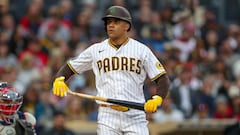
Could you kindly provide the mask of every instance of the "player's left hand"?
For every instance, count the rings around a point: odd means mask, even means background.
[[[53,94],[59,96],[61,96],[62,97],[67,95],[68,87],[65,83],[64,81],[65,77],[61,76],[61,77],[56,78],[53,84]]]
[[[144,109],[147,113],[148,112],[152,113],[157,111],[158,105],[159,107],[162,103],[162,97],[161,97],[157,95],[156,95],[151,98],[153,99],[149,99],[144,105]]]

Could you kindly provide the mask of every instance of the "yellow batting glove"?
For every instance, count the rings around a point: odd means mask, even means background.
[[[151,98],[153,99],[149,99],[144,105],[144,109],[147,113],[148,112],[152,113],[157,111],[157,107],[161,105],[162,103],[162,97],[161,97],[157,95],[156,95]]]
[[[61,77],[56,78],[53,84],[53,94],[58,96],[62,97],[67,95],[68,87],[64,81],[65,77],[61,76]]]

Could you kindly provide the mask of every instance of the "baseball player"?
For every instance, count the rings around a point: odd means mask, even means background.
[[[132,23],[130,14],[126,8],[119,6],[111,6],[106,12],[102,19],[105,24],[105,28],[109,38],[101,42],[92,45],[76,57],[70,60],[64,65],[60,69],[56,75],[53,85],[53,94],[60,96],[65,96],[68,89],[68,87],[65,83],[73,74],[80,74],[88,70],[93,70],[95,75],[97,92],[97,96],[103,97],[137,102],[141,103],[145,102],[143,91],[143,85],[147,75],[153,81],[157,82],[158,94],[148,100],[144,105],[145,112],[138,110],[112,104],[109,104],[97,101],[99,105],[98,122],[98,127],[97,131],[98,135],[148,135],[149,131],[147,127],[146,112],[155,112],[160,105],[167,94],[169,85],[169,80],[164,68],[147,46],[129,37],[128,36],[128,31],[130,31]]]
[[[36,121],[35,117],[31,114],[26,112],[24,113],[20,111],[19,110],[22,104],[23,98],[13,87],[6,85],[8,84],[4,82],[0,82],[0,135],[36,135],[36,133],[34,127]]]

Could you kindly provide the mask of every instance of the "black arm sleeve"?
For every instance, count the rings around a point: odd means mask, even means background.
[[[157,85],[157,94],[163,98],[163,99],[167,96],[169,89],[170,81],[167,75],[168,74],[165,74],[161,76],[155,80],[155,81]]]
[[[62,76],[64,76],[66,81],[73,75],[75,74],[67,64],[66,64],[62,66],[56,74],[53,79],[54,81],[55,79],[56,78]]]

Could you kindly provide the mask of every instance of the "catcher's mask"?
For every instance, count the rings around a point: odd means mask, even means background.
[[[121,6],[111,6],[111,7],[107,9],[103,17],[102,18],[103,22],[104,20],[105,29],[106,31],[106,20],[109,18],[114,18],[122,20],[128,22],[130,25],[129,29],[127,30],[130,31],[132,22],[132,19],[130,14],[128,10],[125,8]]]
[[[5,121],[7,123],[11,123],[14,118],[14,116],[17,112],[21,106],[23,101],[23,97],[12,87],[7,85],[6,83],[1,83],[0,81],[0,113],[1,119]]]

